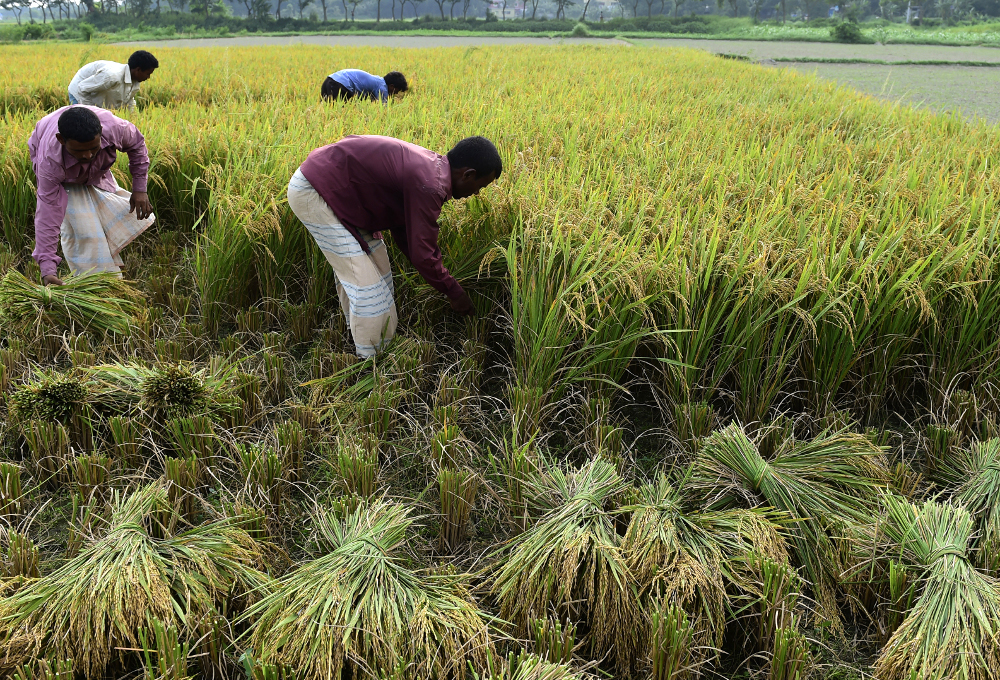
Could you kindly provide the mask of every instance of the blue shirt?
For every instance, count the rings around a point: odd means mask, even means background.
[[[384,78],[356,69],[343,69],[328,76],[347,88],[357,95],[361,95],[373,100],[377,98],[382,101],[388,101],[388,92]]]

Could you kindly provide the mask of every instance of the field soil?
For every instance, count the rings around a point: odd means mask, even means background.
[[[928,66],[906,65],[796,63],[787,65],[805,73],[812,73],[888,100],[940,112],[957,112],[967,118],[981,118],[994,123],[1000,122],[1000,106],[996,94],[1000,89],[1000,69],[962,66]]]
[[[988,47],[923,45],[882,45],[805,42],[754,41],[748,40],[675,39],[639,39],[632,41],[638,45],[661,47],[690,47],[718,53],[744,55],[755,61],[785,59],[815,59],[819,61],[831,59],[857,59],[888,62],[903,61],[990,62],[1000,64],[1000,49]]]

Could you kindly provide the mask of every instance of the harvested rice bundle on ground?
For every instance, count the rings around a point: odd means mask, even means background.
[[[533,620],[553,610],[561,619],[586,626],[588,632],[584,642],[594,659],[609,653],[624,673],[635,663],[643,617],[637,598],[637,585],[621,550],[610,506],[628,487],[610,462],[597,457],[577,470],[569,473],[553,468],[523,479],[524,490],[545,513],[535,526],[516,538],[510,555],[498,559],[490,580],[490,590],[500,603],[500,617],[515,624],[521,636],[528,637]]]
[[[506,659],[490,656],[487,662],[486,669],[482,674],[473,671],[472,680],[579,680],[587,676],[576,671],[567,664],[555,663],[543,659],[536,655],[522,651],[517,654],[509,653]]]
[[[13,268],[0,281],[0,319],[10,328],[28,332],[46,330],[50,327],[80,333],[84,331],[126,333],[131,320],[143,306],[143,295],[125,281],[108,272],[79,276],[67,276],[62,286],[48,286],[34,283]]]
[[[974,445],[968,450],[960,450],[953,456],[943,461],[938,473],[942,480],[956,485],[952,502],[965,508],[971,515],[977,527],[974,533],[972,557],[977,566],[987,569],[995,575],[1000,568],[1000,439],[994,438]]]
[[[820,614],[839,629],[840,621],[836,590],[840,576],[849,568],[833,538],[850,538],[856,525],[870,523],[877,503],[876,490],[888,484],[888,472],[880,449],[863,436],[846,432],[822,434],[814,440],[784,444],[768,461],[762,457],[754,444],[737,424],[732,424],[705,439],[695,460],[693,484],[703,490],[709,507],[719,509],[737,505],[748,507],[771,507],[787,513],[791,521],[792,546],[812,585]]]
[[[492,647],[486,621],[457,575],[419,573],[408,565],[404,552],[407,531],[412,522],[405,507],[389,503],[359,501],[355,510],[326,509],[315,516],[318,544],[329,552],[283,577],[267,596],[249,610],[243,620],[252,624],[248,643],[260,662],[291,667],[305,680],[338,678],[346,668],[352,677],[387,677],[399,671],[399,679],[463,677],[469,663],[481,669]]]
[[[36,373],[33,380],[26,383],[9,396],[10,419],[16,423],[34,419],[46,421],[55,421],[66,424],[92,396],[86,375],[78,373],[60,374],[53,371]]]
[[[0,670],[9,670],[34,658],[74,659],[74,671],[89,678],[105,677],[110,665],[117,662],[129,667],[128,653],[141,645],[141,635],[151,636],[153,619],[178,627],[191,643],[198,637],[193,627],[206,617],[266,587],[270,579],[256,569],[261,560],[260,549],[244,530],[226,520],[205,524],[184,533],[159,538],[165,531],[157,519],[170,512],[166,490],[154,483],[114,502],[107,533],[53,572],[0,601]]]
[[[923,575],[922,589],[913,606],[880,653],[874,668],[875,676],[883,680],[909,680],[913,678],[939,678],[953,680],[992,680],[1000,676],[1000,582],[975,570],[968,556],[969,540],[974,528],[973,519],[965,509],[946,503],[927,501],[921,506],[913,505],[898,497],[887,495],[884,499],[885,522],[879,527],[889,556],[902,558]]]
[[[680,605],[689,617],[691,629],[691,646],[695,660],[703,660],[721,645],[725,624],[727,574],[740,567],[741,559],[752,553],[783,562],[787,559],[786,543],[778,532],[781,515],[763,510],[732,509],[716,511],[703,511],[691,502],[661,474],[655,482],[640,487],[636,503],[621,510],[633,512],[621,549],[639,586],[640,596],[645,606],[665,601]]]

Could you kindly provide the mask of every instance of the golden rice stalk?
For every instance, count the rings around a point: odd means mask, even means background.
[[[442,551],[454,552],[467,537],[467,529],[471,512],[479,487],[479,480],[475,473],[465,470],[457,470],[443,466],[437,474],[441,509],[441,521],[439,539],[439,546]]]
[[[107,533],[54,571],[0,601],[0,640],[4,640],[0,667],[11,668],[40,657],[72,658],[75,672],[91,678],[103,677],[112,661],[132,656],[141,643],[140,633],[150,633],[151,620],[159,620],[178,627],[186,641],[195,633],[189,627],[207,613],[244,600],[268,585],[268,578],[256,569],[261,557],[258,545],[230,521],[209,522],[184,533],[157,539],[151,532],[156,528],[158,511],[169,508],[166,490],[154,483],[114,501]]]
[[[395,677],[406,680],[463,676],[468,663],[481,668],[492,645],[486,620],[465,589],[463,577],[446,574],[424,574],[411,570],[402,554],[410,521],[406,508],[378,501],[362,503],[342,517],[338,511],[326,510],[315,515],[318,543],[328,552],[283,577],[273,590],[247,612],[243,620],[252,623],[248,641],[255,657],[263,663],[295,668],[301,680],[317,680],[341,677],[346,670],[353,676]]]
[[[21,482],[21,468],[17,464],[9,462],[0,462],[0,519],[4,519],[10,524],[21,512],[22,487]]]
[[[128,283],[109,272],[66,277],[62,286],[48,286],[31,282],[16,269],[11,269],[0,281],[0,317],[8,328],[39,332],[53,327],[78,333],[85,331],[127,333],[130,322],[143,306],[143,295]]]
[[[524,480],[523,484],[535,503],[547,510],[536,525],[515,539],[510,555],[497,561],[490,576],[490,592],[500,602],[500,618],[514,623],[523,637],[529,635],[532,622],[540,612],[555,611],[560,618],[586,627],[588,632],[583,641],[593,656],[609,654],[625,672],[637,661],[640,629],[644,619],[637,597],[637,585],[620,547],[620,542],[608,507],[627,487],[612,464],[598,457],[577,470],[566,473],[556,467]]]

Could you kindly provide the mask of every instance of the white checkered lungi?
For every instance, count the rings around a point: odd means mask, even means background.
[[[65,184],[68,195],[67,211],[60,229],[60,238],[63,255],[71,272],[75,274],[106,272],[120,273],[123,262],[119,254],[122,249],[153,224],[156,218],[152,215],[143,220],[137,220],[135,212],[129,213],[130,192],[120,189],[115,193],[106,192],[94,186]]]
[[[300,171],[295,170],[288,187],[288,201],[291,208],[313,237],[335,272],[340,302],[352,334],[358,356],[365,358],[375,355],[378,349],[394,337],[398,319],[391,270],[387,249],[383,240],[365,235],[371,254],[365,252],[355,237],[345,228],[329,206]]]

